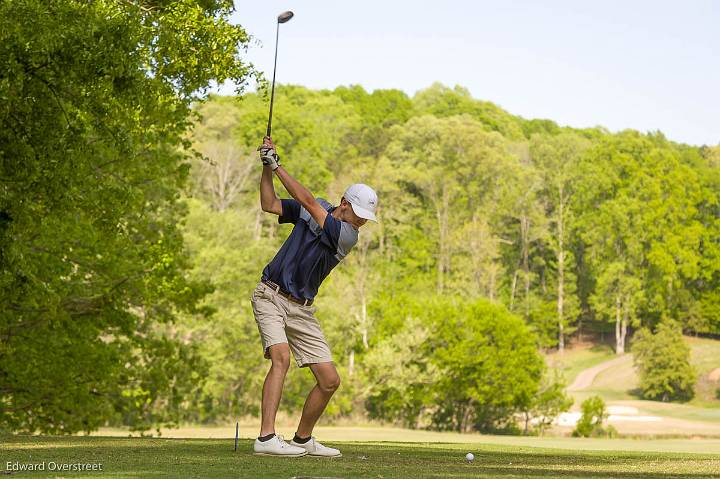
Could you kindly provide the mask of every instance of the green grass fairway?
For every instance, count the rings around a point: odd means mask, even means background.
[[[657,413],[659,409],[663,409],[663,415],[681,419],[711,421],[715,422],[720,420],[720,402],[714,396],[716,388],[720,387],[720,383],[709,383],[708,374],[716,368],[720,367],[720,341],[686,336],[685,339],[691,350],[691,363],[698,373],[698,383],[696,387],[696,397],[688,403],[668,403],[675,407],[666,407],[667,403],[656,403],[658,407],[652,407],[654,402],[645,401],[646,405],[643,409]],[[621,362],[597,374],[591,386],[579,394],[573,394],[579,402],[589,395],[599,395],[607,401],[640,400],[637,391],[639,384],[638,374],[634,367],[631,353],[627,354]],[[601,359],[599,353],[592,354],[592,350],[582,350],[570,356],[573,366],[577,363],[587,364],[586,360],[594,360]]]
[[[5,469],[7,462],[34,463],[101,463],[104,471],[93,473],[61,473],[43,472],[10,474],[5,477],[76,477],[92,475],[105,478],[156,478],[160,477],[245,478],[373,478],[377,479],[406,478],[535,478],[539,477],[636,479],[659,478],[720,478],[720,454],[599,451],[581,451],[530,447],[504,444],[395,443],[363,443],[359,442],[333,443],[343,451],[344,457],[332,459],[304,457],[286,459],[251,455],[252,440],[242,439],[237,453],[232,450],[232,440],[83,437],[40,437],[20,436],[3,438],[0,448],[1,469]],[[470,451],[475,454],[475,462],[467,463],[463,457]]]
[[[559,369],[562,373],[568,385],[571,384],[580,372],[587,369],[614,358],[615,354],[611,347],[602,344],[589,347],[585,347],[569,349],[565,350],[562,354],[556,352],[546,355],[546,362],[552,368]]]

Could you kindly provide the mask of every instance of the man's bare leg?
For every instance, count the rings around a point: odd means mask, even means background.
[[[289,368],[290,360],[290,351],[287,343],[279,343],[269,347],[272,364],[264,382],[263,388],[261,413],[262,415],[260,436],[266,436],[275,432],[275,420],[281,397],[285,377]]]
[[[296,432],[297,436],[303,438],[310,437],[317,421],[321,415],[333,394],[338,388],[340,384],[340,378],[333,363],[327,362],[323,363],[311,364],[310,367],[316,379],[317,383],[310,392],[305,403],[299,425]]]

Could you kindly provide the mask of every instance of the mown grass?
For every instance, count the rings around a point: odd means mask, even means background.
[[[587,348],[582,348],[568,349],[561,354],[555,352],[546,356],[546,361],[550,367],[560,370],[566,380],[568,385],[572,383],[578,374],[582,371],[614,358],[615,354],[610,346],[604,344],[600,344]]]
[[[251,454],[252,440],[241,440],[239,451],[234,453],[230,440],[79,437],[43,437],[15,436],[5,439],[0,447],[1,465],[4,470],[7,461],[32,462],[53,461],[57,463],[98,462],[103,464],[103,471],[93,475],[106,478],[210,477],[257,478],[327,477],[342,478],[468,478],[472,477],[505,478],[540,477],[637,479],[646,478],[720,478],[720,454],[560,450],[496,444],[397,443],[333,443],[343,450],[343,457],[332,459],[259,457]],[[6,477],[88,477],[94,474],[75,473],[57,474],[46,473],[14,473]],[[470,464],[463,458],[469,450],[475,454],[475,461]]]
[[[691,348],[691,362],[698,372],[698,380],[696,388],[696,396],[691,403],[698,406],[720,408],[720,400],[717,399],[716,392],[720,387],[720,383],[709,380],[708,375],[715,369],[720,367],[720,341],[701,338],[685,337]]]
[[[698,380],[696,386],[696,398],[676,409],[661,407],[652,407],[652,403],[645,405],[644,410],[656,412],[665,415],[682,419],[720,421],[720,401],[715,398],[715,390],[720,387],[720,383],[711,383],[708,379],[709,373],[720,366],[720,341],[686,336],[685,339],[691,349],[691,363],[698,373]],[[591,386],[579,394],[572,394],[578,398],[583,398],[589,395],[598,395],[607,401],[632,400],[640,399],[639,390],[639,378],[630,353],[625,360],[599,373],[595,378]],[[567,378],[574,378],[582,370],[616,357],[606,345],[572,352],[565,353],[567,366],[564,370]],[[710,410],[701,412],[700,408]]]

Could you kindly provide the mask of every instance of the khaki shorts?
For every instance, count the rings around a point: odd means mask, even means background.
[[[332,362],[331,352],[317,320],[314,316],[315,306],[305,306],[295,303],[276,293],[274,289],[260,282],[252,293],[251,301],[256,322],[261,336],[265,358],[270,359],[269,350],[270,346],[281,343],[287,343],[299,367],[304,367],[310,364]]]

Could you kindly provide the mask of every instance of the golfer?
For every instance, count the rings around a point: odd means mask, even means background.
[[[312,435],[313,428],[340,383],[339,375],[332,361],[331,352],[316,317],[313,302],[321,283],[330,272],[350,251],[358,240],[358,231],[368,220],[376,221],[377,196],[374,190],[362,183],[348,187],[337,208],[320,198],[316,198],[281,166],[271,137],[265,137],[259,152],[264,165],[260,185],[261,210],[279,216],[279,223],[293,223],[294,227],[277,254],[263,271],[261,280],[252,294],[251,302],[264,349],[264,357],[271,360],[271,366],[265,379],[262,394],[262,420],[260,434],[254,444],[255,454],[287,456],[301,456],[305,455],[335,457],[341,456],[340,450],[321,445]],[[275,420],[290,359],[291,351],[298,367],[309,367],[317,381],[307,397],[294,438],[288,443],[275,433]],[[279,199],[274,192],[273,171],[294,199]]]

